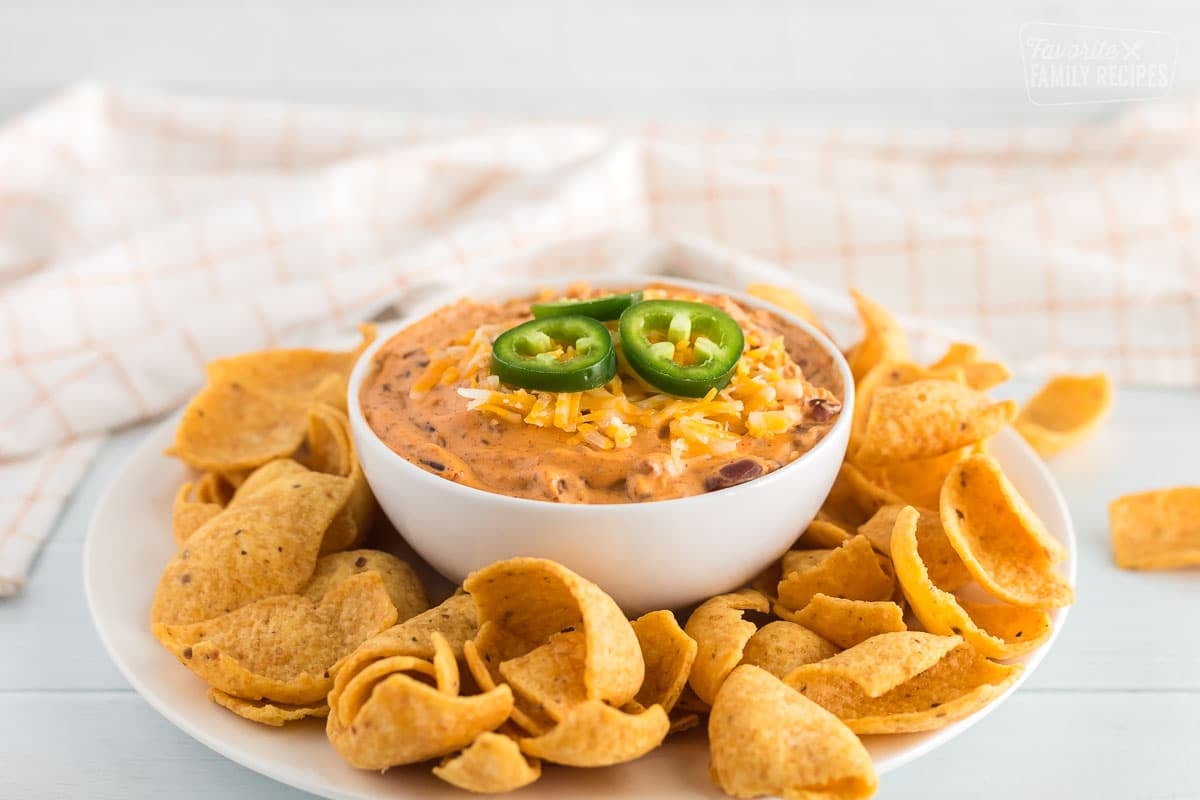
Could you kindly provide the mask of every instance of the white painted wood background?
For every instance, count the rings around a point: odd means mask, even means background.
[[[9,113],[80,77],[139,82],[162,87],[349,103],[414,110],[713,118],[790,118],[829,122],[986,123],[1045,122],[1101,116],[1113,110],[1106,106],[1032,107],[1026,99],[1017,31],[1025,21],[1049,21],[1173,32],[1180,40],[1177,89],[1200,90],[1200,14],[1193,0],[1005,0],[998,2],[859,0],[538,0],[425,2],[278,0],[3,0],[0,4],[0,114]]]
[[[1091,3],[1032,0],[990,4],[924,0],[903,5],[886,2],[549,2],[398,4],[382,2],[199,2],[8,0],[0,1],[0,121],[63,85],[85,78],[120,80],[176,89],[369,105],[416,111],[569,114],[716,119],[773,118],[864,124],[1050,124],[1111,114],[1103,106],[1033,107],[1025,98],[1017,36],[1022,22],[1043,20],[1171,31],[1180,41],[1176,94],[1200,92],[1200,9],[1193,0]],[[1079,602],[1057,647],[1030,682],[994,715],[948,746],[885,778],[881,798],[1200,798],[1200,573],[1127,574],[1111,567],[1105,504],[1120,492],[1200,480],[1200,392],[1120,392],[1112,422],[1098,438],[1052,465],[1070,502],[1080,537]],[[67,798],[291,798],[298,794],[227,761],[181,734],[133,694],[102,651],[84,608],[79,562],[86,523],[98,498],[144,430],[123,432],[106,448],[66,511],[22,596],[0,603],[0,800]]]

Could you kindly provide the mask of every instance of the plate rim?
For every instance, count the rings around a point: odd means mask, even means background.
[[[238,765],[290,787],[336,800],[355,800],[365,795],[344,791],[334,785],[303,780],[303,773],[269,759],[256,758],[231,741],[214,735],[191,720],[172,703],[147,685],[114,642],[106,621],[99,616],[93,575],[97,530],[123,479],[143,460],[162,456],[161,441],[178,423],[184,409],[180,407],[160,420],[150,425],[145,437],[119,465],[91,511],[82,550],[82,576],[90,620],[109,659],[142,700],[186,735]],[[976,725],[1001,705],[1028,680],[1056,644],[1068,619],[1071,606],[1057,609],[1052,632],[1046,643],[1030,654],[1021,675],[1002,693],[986,706],[968,717],[939,730],[914,735],[929,734],[921,741],[875,765],[879,777],[911,763],[948,743]],[[1063,566],[1072,585],[1078,590],[1078,547],[1074,521],[1061,488],[1046,464],[1012,427],[1007,427],[995,436],[1004,439],[1004,447],[1015,447],[1032,467],[1038,482],[1045,485],[1064,524],[1061,536],[1069,551]]]

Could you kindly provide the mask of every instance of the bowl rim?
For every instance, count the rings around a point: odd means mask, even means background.
[[[630,273],[599,275],[574,273],[562,276],[513,280],[492,279],[480,282],[465,290],[447,288],[421,300],[395,320],[382,325],[376,339],[360,354],[351,371],[347,388],[347,407],[352,431],[363,430],[355,445],[373,448],[415,481],[435,481],[445,491],[458,491],[481,500],[481,495],[503,506],[514,508],[539,508],[545,513],[573,514],[584,513],[621,514],[635,508],[679,508],[681,504],[697,505],[714,502],[735,502],[749,492],[778,482],[815,458],[816,454],[837,446],[836,442],[844,437],[848,443],[856,399],[853,375],[845,356],[825,332],[793,313],[767,301],[722,285],[656,273]],[[434,475],[420,468],[389,447],[365,419],[358,399],[361,384],[369,372],[375,353],[400,331],[456,300],[472,298],[477,292],[483,299],[508,299],[534,294],[542,288],[564,288],[574,283],[585,283],[598,288],[657,283],[665,283],[712,294],[725,294],[741,304],[766,310],[803,330],[832,357],[843,383],[843,405],[837,421],[814,446],[792,461],[765,475],[719,491],[653,501],[608,503],[556,503],[552,501],[519,497],[472,487]]]

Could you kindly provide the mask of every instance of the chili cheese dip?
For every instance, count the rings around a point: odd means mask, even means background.
[[[833,426],[842,408],[843,387],[831,355],[806,331],[763,309],[746,307],[724,295],[705,295],[661,283],[645,288],[643,298],[703,302],[724,311],[739,324],[746,342],[730,383],[699,398],[685,398],[658,391],[633,371],[617,345],[618,373],[604,385],[582,392],[532,391],[504,384],[491,371],[492,343],[501,333],[531,319],[530,304],[554,298],[554,293],[499,302],[456,301],[400,331],[379,348],[359,398],[366,421],[383,442],[407,460],[436,475],[475,488],[516,497],[570,503],[616,503],[652,501],[695,495],[749,481],[790,463],[815,446]],[[608,294],[579,284],[565,294],[570,299],[587,299]],[[616,341],[617,322],[605,323]],[[676,345],[686,360],[687,341]]]

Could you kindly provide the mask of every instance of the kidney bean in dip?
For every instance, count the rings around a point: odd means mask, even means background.
[[[492,341],[502,332],[531,319],[530,304],[555,297],[551,293],[499,302],[457,301],[402,329],[376,351],[372,372],[363,383],[359,400],[369,426],[390,449],[426,471],[467,486],[509,496],[558,502],[605,504],[662,500],[721,490],[769,474],[811,450],[835,424],[841,412],[843,389],[833,358],[809,333],[765,309],[743,306],[726,295],[707,295],[663,283],[645,288],[645,298],[686,300],[714,305],[736,320],[745,337],[745,349],[730,384],[700,399],[669,396],[642,381],[619,353],[617,376],[601,387],[580,393],[530,391],[502,384],[490,373]],[[579,299],[599,297],[614,291],[575,286],[564,296]],[[615,321],[606,325],[617,340]]]

